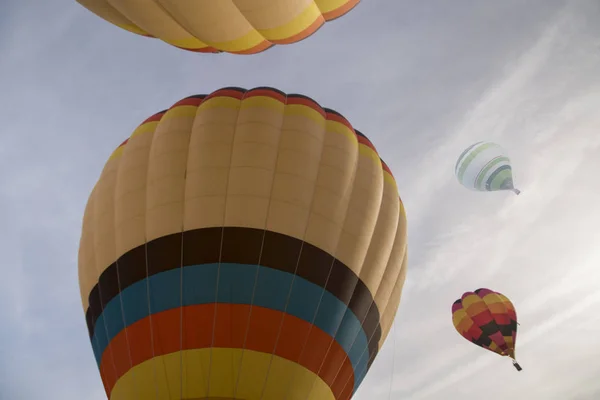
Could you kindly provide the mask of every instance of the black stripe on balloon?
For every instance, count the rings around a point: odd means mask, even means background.
[[[146,250],[148,257],[148,276],[180,267],[182,243],[183,238],[183,266],[200,265],[221,262],[225,263],[258,264],[260,253],[263,230],[259,229],[236,227],[214,227],[187,231],[160,237],[144,245],[139,246],[129,251],[118,259],[118,278],[116,262],[112,264],[100,275],[99,282],[92,289],[89,296],[89,305],[86,315],[89,334],[93,337],[95,323],[109,301],[116,297],[120,292],[133,284],[146,278]],[[351,269],[328,253],[309,243],[304,243],[301,254],[302,240],[274,232],[266,231],[265,238],[260,265],[293,274],[298,260],[297,275],[329,291],[352,310],[360,321],[364,321],[362,325],[367,338],[373,337],[369,344],[369,353],[372,357],[377,353],[381,332],[379,311],[368,288]],[[222,250],[220,260],[219,255],[222,228],[224,229]],[[333,265],[329,279],[327,279],[332,261]]]
[[[496,176],[501,172],[508,169],[509,170],[511,170],[511,166],[509,165],[503,165],[494,171],[490,176],[486,182],[486,190],[489,191],[490,191],[491,184]]]

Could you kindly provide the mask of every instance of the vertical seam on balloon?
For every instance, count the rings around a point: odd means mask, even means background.
[[[355,381],[356,379],[355,386],[359,384],[359,380],[364,379],[363,371],[365,375],[368,371],[369,366],[368,364],[370,360],[375,358],[377,353],[370,354],[369,350],[369,346],[375,337],[376,330],[374,330],[369,339],[366,348],[362,352],[357,363],[358,364],[362,361],[364,356],[367,355],[368,359],[365,365],[361,370],[360,373],[356,374]],[[388,299],[387,299],[383,308],[380,313],[380,318],[376,326],[381,329],[381,334],[383,337],[383,332],[381,322],[391,303],[390,302],[392,298],[393,292],[396,287],[404,269],[402,263],[396,276],[394,285],[391,290]],[[342,390],[343,392],[350,381],[349,377]],[[405,250],[406,252],[406,245],[404,245]],[[372,304],[376,304],[373,300]],[[404,263],[404,258],[401,262]],[[395,239],[398,237],[396,235]],[[376,292],[375,298],[377,294]],[[379,351],[379,344],[378,349]]]
[[[405,255],[400,269],[398,275],[395,285],[393,286],[389,296],[383,308],[380,312],[380,320],[376,326],[381,329],[381,319],[385,314],[388,310],[388,306],[390,305],[390,301],[392,297],[394,289],[398,283],[398,279],[401,275],[404,268],[407,268],[404,264],[404,260],[406,257],[406,252],[407,246],[405,243]],[[359,377],[365,374],[368,370],[368,363],[371,357],[375,357],[369,354],[368,349],[370,343],[371,343],[375,336],[376,328],[371,335],[368,341],[367,347],[363,351],[359,359],[358,363],[360,363],[366,353],[368,357],[367,363],[365,365],[355,376]],[[350,381],[350,376],[347,380],[340,393],[343,393],[347,386]]]
[[[213,47],[213,46],[205,42],[201,39],[197,37],[193,34],[186,28],[164,7],[162,3],[160,3],[160,0],[152,0],[170,19],[178,26],[192,37],[203,43],[208,47]],[[161,40],[166,43],[169,44],[161,38],[157,36],[157,39]]]
[[[146,290],[148,309],[148,314],[150,333],[153,372],[154,378],[155,394],[156,400],[159,400],[159,394],[157,376],[156,360],[154,348],[154,340],[153,323],[151,307],[150,285],[150,281],[148,257],[148,238],[147,234],[148,218],[148,182],[152,151],[155,138],[155,134],[161,121],[163,116],[161,118],[158,122],[156,127],[152,134],[148,158],[148,162],[146,166],[144,216],[144,251],[146,280]]]
[[[304,241],[309,224],[310,215],[310,211],[314,202],[316,190],[316,179],[313,186],[313,193],[307,211],[307,217],[294,270],[287,295],[283,311],[281,314],[278,332],[275,341],[267,369],[261,392],[261,396],[259,400],[263,399],[267,386],[270,371],[280,338],[291,296],[298,269],[304,246]],[[317,178],[320,169],[322,156],[324,151],[325,122],[324,118],[323,131],[320,155],[318,165]],[[286,108],[287,106],[287,93],[286,95]],[[284,110],[284,121],[285,119],[285,108]]]
[[[98,295],[100,299],[101,311],[100,316],[104,311],[102,291],[100,281],[101,274],[98,267],[96,260],[96,252],[95,239],[94,242],[94,267],[98,276]],[[114,372],[116,378],[117,374],[116,365],[114,359],[113,353],[114,352],[110,351],[110,357]],[[108,326],[106,317],[102,318],[105,332],[108,341]],[[95,197],[97,197],[97,193],[94,197],[94,225],[96,225],[96,216]],[[103,354],[99,354],[100,360],[100,367],[102,364],[101,362]],[[102,372],[100,368],[100,372]]]
[[[243,360],[251,319],[254,300],[260,272],[260,268],[264,246],[271,203],[275,181],[280,149],[283,124],[285,113],[282,117],[281,124],[278,131],[278,138],[271,182],[271,185],[267,202],[267,207],[258,259],[257,261],[253,288],[250,302],[246,328],[238,367],[238,371],[233,393],[233,398],[237,397],[236,396],[240,378],[242,374]],[[286,94],[284,106],[284,111],[287,101],[287,94]]]
[[[184,243],[185,221],[185,210],[187,182],[187,175],[189,160],[190,146],[195,124],[196,118],[200,110],[200,105],[198,105],[191,125],[189,137],[186,149],[186,155],[187,157],[184,171],[183,194],[182,192],[181,234],[180,269],[180,327],[179,325],[180,333],[180,347],[179,351],[180,363],[180,398],[183,399],[183,341],[183,294],[184,282],[183,278],[184,270]]]
[[[160,0],[153,0],[179,27],[190,35],[208,46],[217,50],[217,52],[223,52],[223,50],[215,47],[214,44],[208,42],[203,39],[199,38],[193,34],[178,21],[174,18],[172,14],[160,3]],[[273,43],[268,40],[248,21],[246,17],[238,7],[234,3],[234,6],[237,10],[242,18],[249,24],[249,26],[261,36],[263,40],[273,45]]]
[[[235,7],[238,11],[240,14],[240,15],[263,40],[268,43],[272,46],[274,45],[274,43],[270,41],[265,37],[262,34],[252,23],[249,22],[247,18],[237,5],[235,5]],[[285,96],[286,96],[287,99],[287,93]]]
[[[239,105],[238,112],[236,116],[230,151],[229,168],[227,176],[226,186],[224,200],[223,219],[223,223],[221,227],[221,233],[219,251],[219,257],[217,267],[214,308],[211,344],[209,352],[209,363],[207,376],[206,397],[208,398],[210,391],[211,370],[212,364],[212,356],[215,339],[215,334],[217,319],[218,298],[220,278],[220,274],[222,254],[227,210],[227,201],[229,189],[229,184],[232,167],[233,153],[236,135],[238,131],[238,125],[242,102],[248,92],[246,90],[239,101]],[[212,92],[207,98],[212,97],[215,92]]]
[[[324,295],[327,290],[327,286],[336,260],[336,255],[342,236],[348,215],[349,207],[354,189],[355,181],[358,168],[358,161],[360,156],[359,151],[359,144],[357,138],[356,152],[357,156],[353,171],[352,178],[348,189],[350,192],[350,198],[344,214],[344,219],[341,228],[337,243],[333,252],[328,274],[325,282],[314,314],[305,340],[302,346],[298,361],[298,363],[304,354],[304,350],[309,339],[323,299]],[[295,373],[291,378],[288,387],[289,388],[294,381]],[[287,391],[284,400],[287,400],[289,395],[289,391]],[[319,377],[315,374],[313,384]],[[324,134],[327,135],[327,129]],[[354,129],[351,130],[354,134]],[[327,127],[325,124],[325,130]]]
[[[347,307],[341,319],[332,336],[332,340],[329,344],[318,370],[317,375],[320,373],[324,365],[332,345],[335,340],[338,333],[345,319],[346,314],[354,312],[349,308],[350,302],[352,302],[356,288],[360,279],[360,272],[364,268],[364,264],[370,248],[369,244],[365,253],[365,258],[364,258],[360,268],[356,273],[357,279],[354,287]],[[377,223],[381,214],[381,210],[383,203],[383,197],[385,188],[385,184],[383,174],[383,169],[381,169],[382,177],[382,183],[381,196],[380,203],[378,209],[379,210],[377,218],[373,227],[373,232],[371,235],[371,239],[369,242],[370,244],[377,227]],[[361,325],[361,329],[358,330],[352,343],[349,348],[348,352],[350,352],[354,344],[360,333],[363,328],[363,324],[365,320],[368,313],[362,318]],[[370,294],[372,295],[372,300],[368,310],[370,310],[375,300],[374,294]],[[343,362],[342,362],[332,382],[332,386],[335,378],[343,366]],[[310,398],[310,394],[314,388],[315,380],[312,386],[307,399]],[[357,171],[360,164],[360,152],[359,154],[359,158],[357,161]],[[349,358],[349,354],[347,352],[344,356],[344,361]],[[393,244],[390,250],[390,255],[393,248]],[[358,146],[359,150],[361,145],[359,142]],[[387,269],[387,262],[386,267]],[[389,257],[388,260],[389,263]]]
[[[140,396],[139,390],[135,376],[135,372],[133,369],[133,362],[131,354],[131,349],[129,341],[128,332],[128,325],[126,321],[125,312],[123,301],[122,291],[120,278],[119,259],[121,255],[116,254],[116,260],[115,262],[117,278],[117,282],[119,290],[119,300],[122,314],[122,318],[124,326],[126,343],[127,343],[127,348],[130,365],[129,370],[131,370],[132,374],[133,385],[137,394],[137,397],[139,400]],[[116,191],[118,180],[118,173],[120,172],[122,157],[116,173],[115,183],[114,198],[114,206],[116,206],[116,195]],[[115,246],[117,241],[116,238],[116,207],[115,208],[114,218],[115,220]],[[125,148],[123,148],[123,153],[125,152]]]
[[[394,239],[388,255],[384,270],[382,275],[382,279],[384,278],[385,274],[389,267],[391,257],[395,246],[396,240],[398,236],[398,231],[400,224],[400,213],[398,213],[397,221],[398,223],[394,235]],[[373,305],[378,306],[375,301],[376,296],[378,291],[381,286],[381,279],[377,288],[374,293],[371,293],[373,299],[370,304],[368,309],[361,321],[361,328],[364,329],[363,326],[366,319],[370,312]],[[351,351],[355,343],[361,332],[361,330],[358,330],[349,348]],[[341,370],[343,362],[338,369],[332,381],[332,385],[334,384]],[[344,354],[344,361],[349,358],[349,353]],[[401,267],[396,277],[396,281],[400,274]],[[366,349],[368,350],[370,342],[368,340]],[[381,211],[381,206],[383,203],[383,193],[382,195],[382,202],[380,205],[380,211]],[[358,280],[354,289],[355,291],[358,284]],[[381,215],[381,213],[379,213],[378,218],[378,222]],[[352,312],[349,308],[345,312]],[[381,319],[383,315],[380,313],[379,319]],[[355,382],[359,377],[355,375]],[[356,276],[360,279],[360,273]],[[338,331],[341,325],[341,321],[338,327]],[[364,266],[364,261],[361,269],[361,271]],[[375,229],[378,227],[376,222]],[[385,186],[383,190],[385,192]],[[373,333],[372,337],[375,335]],[[367,254],[368,256],[368,249]]]
[[[125,317],[124,305],[123,304],[121,286],[120,280],[118,262],[118,258],[116,262],[117,278],[117,282],[119,290],[119,299],[121,307],[122,317],[125,332],[125,336],[127,347],[128,355],[130,363],[129,369],[132,370],[133,368],[133,363],[131,355],[131,352],[128,335],[128,326]],[[133,385],[137,394],[138,400],[140,397],[136,379],[135,378],[135,371],[132,371],[132,375]]]

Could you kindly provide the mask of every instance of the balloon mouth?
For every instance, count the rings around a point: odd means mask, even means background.
[[[514,183],[512,179],[511,178],[507,178],[509,179],[504,180],[500,187],[500,189],[505,190],[513,190],[514,188]]]

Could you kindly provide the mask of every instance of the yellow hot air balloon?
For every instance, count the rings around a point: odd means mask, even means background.
[[[197,52],[225,52],[239,54],[251,54],[261,52],[277,44],[288,44],[297,42],[311,35],[325,23],[344,15],[358,4],[360,0],[77,0],[80,4],[107,21],[124,29],[137,34],[157,38],[176,47]]]
[[[271,88],[242,89],[225,87],[207,96],[191,96],[146,120],[109,158],[89,198],[85,211],[79,254],[80,289],[93,349],[108,398],[112,400],[146,399],[349,400],[356,391],[386,337],[399,304],[406,271],[406,218],[394,178],[368,139],[354,129],[344,117],[301,95],[288,95]]]

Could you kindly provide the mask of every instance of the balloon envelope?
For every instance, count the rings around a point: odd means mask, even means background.
[[[358,4],[359,0],[204,0],[78,0],[80,4],[107,21],[133,33],[145,36],[157,38],[171,45],[187,50],[198,52],[224,52],[240,54],[251,54],[263,51],[276,44],[288,44],[297,42],[313,34],[326,22],[344,15]]]
[[[452,304],[452,318],[455,329],[461,336],[479,346],[503,356],[508,356],[514,360],[517,329],[517,320],[515,308],[508,298],[501,294],[485,288],[481,288],[471,292],[466,292]],[[515,363],[518,370],[521,368]]]
[[[188,97],[145,120],[109,158],[85,208],[79,254],[79,283],[92,346],[108,397],[113,400],[156,398],[283,399],[348,400],[358,388],[388,333],[400,301],[406,270],[406,218],[394,179],[371,143],[342,116],[301,95],[288,95],[271,88],[223,88],[211,94]]]
[[[469,189],[479,191],[487,191],[510,190],[519,195],[520,191],[514,188],[513,182],[512,169],[510,164],[510,160],[503,148],[497,144],[489,142],[478,142],[465,149],[459,157],[455,166],[455,174],[458,180],[461,184]]]

